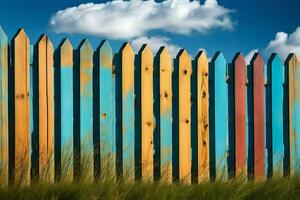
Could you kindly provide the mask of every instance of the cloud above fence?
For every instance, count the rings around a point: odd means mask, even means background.
[[[264,57],[267,58],[273,53],[278,53],[282,59],[283,60],[285,60],[289,54],[290,53],[295,53],[299,58],[300,56],[300,25],[294,32],[289,34],[285,32],[277,32],[275,38],[269,42],[269,43],[266,48],[260,49],[262,53],[266,56]],[[249,64],[255,52],[256,52],[260,51],[260,50],[258,49],[253,49],[245,56],[246,62]]]
[[[234,22],[231,18],[231,14],[233,10],[224,7],[218,4],[217,0],[206,0],[202,5],[200,1],[178,0],[168,0],[161,2],[136,0],[132,1],[115,0],[109,2],[96,4],[92,3],[88,3],[77,6],[64,9],[53,14],[49,21],[50,26],[52,30],[58,33],[77,33],[104,37],[111,39],[130,39],[146,35],[151,31],[161,31],[174,33],[183,35],[187,35],[193,32],[205,33],[215,29],[230,30],[234,28]]]
[[[284,58],[285,59],[288,55],[290,53],[294,53],[298,56],[300,56],[300,27],[298,27],[294,32],[290,34],[283,32],[278,32],[276,35],[275,39],[271,41],[270,42],[265,50],[269,53],[275,52],[280,54],[282,58]]]
[[[133,47],[136,52],[139,51],[143,44],[148,44],[151,48],[154,54],[156,54],[160,47],[163,46],[167,47],[170,53],[173,57],[177,57],[176,56],[180,50],[181,49],[180,46],[173,44],[170,42],[170,38],[161,36],[154,36],[150,37],[142,36],[144,37],[140,37],[133,39],[131,43]]]

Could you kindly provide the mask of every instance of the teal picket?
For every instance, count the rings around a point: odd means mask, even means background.
[[[56,175],[57,178],[68,181],[73,179],[73,166],[74,148],[73,137],[74,139],[73,130],[73,72],[73,48],[69,40],[65,38],[62,42],[59,49],[59,62],[58,81],[56,81],[55,92],[57,92],[56,102],[55,108],[59,109],[56,113],[57,118],[58,122],[56,125],[58,129],[56,132],[55,147],[59,155],[57,156],[58,162],[57,168],[59,171]]]
[[[268,155],[268,177],[277,176],[282,176],[283,174],[284,145],[283,140],[283,94],[284,72],[284,67],[282,62],[280,58],[277,54],[272,54],[268,62],[267,71],[267,80],[268,78],[266,89],[266,108],[267,132],[266,139]]]
[[[100,174],[105,177],[110,176],[115,177],[116,160],[115,162],[116,146],[116,141],[114,128],[115,124],[114,104],[115,94],[113,88],[113,54],[112,49],[108,41],[104,40],[101,44],[98,50],[99,66],[99,74],[100,102],[100,116],[99,114],[100,122]]]
[[[210,133],[210,157],[211,179],[227,180],[228,176],[228,166],[227,162],[228,140],[228,87],[226,82],[227,80],[227,71],[226,60],[221,52],[217,52],[213,58],[210,64],[209,69],[209,89],[210,93],[209,104],[209,111]]]
[[[94,173],[94,155],[93,150],[94,152],[93,143],[93,50],[88,40],[84,40],[79,47],[79,59],[80,81],[80,87],[75,89],[79,92],[80,96],[80,173],[83,178],[89,180],[93,180]]]

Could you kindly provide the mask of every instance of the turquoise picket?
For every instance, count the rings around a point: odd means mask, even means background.
[[[81,176],[85,179],[89,180],[93,180],[94,170],[93,135],[93,50],[88,40],[84,40],[79,47],[79,57],[80,79],[80,88],[75,88],[80,94],[80,166],[80,170]]]
[[[55,114],[58,121],[56,125],[58,130],[55,133],[55,148],[58,154],[56,159],[60,158],[58,162],[57,170],[59,170],[56,174],[56,178],[63,180],[69,181],[73,179],[73,159],[74,155],[73,148],[73,109],[73,48],[69,40],[65,38],[60,45],[59,58],[58,80],[56,81],[55,90],[57,94],[55,105],[55,109],[58,109]]]
[[[209,111],[210,133],[210,157],[211,179],[226,180],[228,177],[227,150],[228,150],[228,87],[226,82],[227,80],[227,67],[225,58],[221,52],[217,52],[213,58],[210,64],[209,69],[209,89],[210,93],[209,104]]]
[[[284,154],[283,131],[283,94],[284,72],[284,67],[282,62],[280,58],[277,54],[272,54],[268,62],[267,71],[267,75],[266,98],[266,109],[267,130],[266,139],[268,155],[268,166],[267,170],[268,174],[268,177],[277,176],[283,176],[283,162]]]
[[[0,175],[1,173],[0,181],[0,186],[2,185],[1,184],[6,185],[8,184],[8,147],[9,149],[8,142],[8,40],[6,35],[1,26],[0,27]]]
[[[116,146],[116,141],[114,128],[115,124],[114,103],[115,95],[113,87],[114,80],[113,79],[113,54],[112,49],[108,41],[104,40],[100,45],[97,55],[99,59],[99,74],[100,96],[100,132],[100,172],[101,176],[107,177],[108,175],[113,177],[115,176],[116,160],[115,162]]]

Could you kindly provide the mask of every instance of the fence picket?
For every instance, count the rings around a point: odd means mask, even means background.
[[[13,147],[13,153],[14,163],[13,167],[14,175],[13,181],[16,183],[29,184],[30,180],[30,98],[29,94],[30,74],[29,64],[30,60],[30,45],[29,40],[24,30],[25,29],[20,29],[17,34],[13,39],[13,56],[14,78],[14,119],[12,119],[14,122],[13,132],[14,136]]]
[[[300,174],[300,166],[299,162],[300,156],[300,142],[299,138],[300,130],[300,112],[298,112],[300,109],[300,92],[297,90],[300,86],[300,79],[298,75],[300,72],[300,63],[296,55],[297,54],[290,54],[287,59],[286,63],[288,82],[288,97],[289,101],[288,105],[289,109],[289,132],[288,136],[289,144],[289,158],[288,162],[290,171],[290,175],[294,176]]]
[[[251,103],[249,114],[249,126],[251,130],[249,130],[249,151],[248,155],[250,159],[248,165],[248,174],[256,180],[260,180],[264,179],[265,173],[265,146],[264,125],[265,121],[264,120],[264,108],[265,102],[264,104],[265,99],[264,94],[264,63],[259,53],[256,53],[253,57],[250,65],[248,69],[248,75],[249,85],[252,85],[248,89],[249,100],[248,103]]]
[[[196,81],[197,89],[197,103],[197,144],[197,148],[195,154],[197,154],[197,158],[198,163],[197,170],[197,174],[198,182],[210,180],[209,179],[210,174],[209,169],[209,139],[209,94],[208,81],[209,83],[208,76],[209,76],[208,71],[208,59],[204,51],[200,51],[197,55],[195,59],[196,69],[195,74],[196,72],[197,83]]]
[[[47,36],[43,35],[38,42],[38,89],[38,106],[39,138],[39,149],[39,174],[42,179],[52,182],[54,181],[54,82],[53,53],[53,47],[51,42]]]
[[[229,94],[229,99],[232,98],[233,102],[229,101],[229,106],[233,108],[232,116],[230,120],[233,119],[233,124],[231,124],[233,129],[233,137],[230,137],[229,141],[230,149],[229,155],[230,159],[233,159],[233,170],[233,175],[238,176],[246,175],[246,65],[245,60],[242,54],[237,53],[234,58],[230,66],[229,73],[229,87],[233,94]]]
[[[6,185],[8,184],[8,166],[9,162],[8,155],[8,147],[9,149],[8,142],[8,40],[6,35],[1,26],[0,27],[0,102],[0,155],[0,186],[2,185],[1,184]]]
[[[226,180],[228,177],[228,164],[227,166],[228,148],[227,144],[228,138],[228,101],[227,84],[226,61],[222,53],[218,51],[213,58],[209,67],[209,80],[210,102],[209,101],[210,108],[209,112],[210,128],[210,157],[211,179]]]
[[[55,133],[56,141],[55,147],[58,155],[57,156],[57,178],[63,181],[69,181],[73,180],[74,149],[73,136],[73,77],[73,48],[69,40],[65,38],[62,42],[59,49],[59,63],[58,74],[55,88],[55,92],[57,92],[56,101],[57,101],[55,107],[58,109],[55,114],[57,116],[56,119],[58,121],[56,125],[58,129]]]
[[[175,68],[177,75],[177,86],[178,92],[177,96],[178,106],[176,109],[178,109],[178,118],[174,119],[174,123],[178,123],[178,130],[175,129],[177,140],[178,155],[175,156],[178,157],[178,175],[179,181],[186,183],[191,183],[191,78],[192,69],[190,57],[185,49],[182,49],[178,54],[176,58],[176,64]]]
[[[76,84],[74,80],[74,89],[79,93],[80,99],[79,97],[80,105],[80,117],[79,115],[80,120],[79,125],[80,123],[80,136],[79,134],[80,142],[80,174],[84,179],[89,180],[93,180],[94,174],[94,156],[93,133],[93,50],[88,40],[86,38],[79,47],[79,70],[80,87],[76,88]]]
[[[131,46],[129,43],[125,43],[120,51],[121,55],[122,79],[122,152],[123,178],[124,180],[133,181],[135,177],[135,147],[136,143],[135,138],[135,104],[134,81],[134,62],[135,56]]]
[[[116,171],[116,161],[115,157],[116,151],[116,137],[114,129],[115,123],[114,104],[114,100],[115,94],[113,88],[113,54],[112,49],[108,41],[103,41],[100,46],[98,50],[100,74],[99,73],[100,95],[100,156],[100,173],[102,177],[110,176],[115,179]]]
[[[141,120],[141,170],[142,180],[149,181],[153,181],[154,165],[153,155],[154,153],[154,142],[153,138],[154,128],[154,121],[153,98],[153,56],[150,48],[148,45],[144,45],[141,49],[139,53],[140,59],[139,74],[138,74],[141,78],[140,94],[141,96],[141,118],[136,120]]]
[[[156,128],[160,130],[158,130],[159,140],[158,144],[159,148],[155,149],[155,153],[159,153],[159,160],[158,164],[160,167],[159,172],[160,178],[168,183],[172,183],[172,156],[173,152],[172,148],[172,73],[173,71],[172,60],[168,50],[166,47],[162,47],[158,52],[156,56],[157,60],[157,66],[155,66],[155,76],[159,78],[153,82],[157,85],[158,98],[155,100],[159,108],[156,120]]]
[[[267,130],[266,141],[268,152],[268,177],[276,176],[279,177],[283,176],[284,143],[283,138],[283,128],[284,124],[283,117],[283,101],[284,95],[283,91],[284,77],[284,68],[283,64],[281,60],[277,54],[272,54],[268,62],[267,71],[268,80],[266,94],[267,92],[267,101],[266,105],[267,113],[266,111],[267,125]]]

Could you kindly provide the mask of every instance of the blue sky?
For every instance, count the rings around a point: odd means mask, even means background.
[[[64,37],[70,38],[75,49],[83,38],[88,38],[92,44],[96,48],[102,39],[109,39],[116,52],[124,41],[131,41],[136,50],[142,43],[147,42],[152,46],[154,54],[160,44],[169,46],[174,56],[179,48],[186,48],[193,57],[199,49],[205,49],[211,58],[217,50],[222,50],[229,62],[236,52],[240,51],[246,56],[251,52],[258,50],[262,52],[265,59],[273,52],[279,52],[284,59],[288,52],[294,52],[300,57],[300,27],[300,4],[300,0],[289,0],[285,1],[273,0],[206,0],[190,2],[186,0],[149,1],[145,2],[138,0],[127,2],[120,0],[112,2],[103,1],[67,0],[0,0],[0,24],[11,39],[19,27],[23,27],[29,36],[32,44],[36,42],[41,34],[45,33],[49,36],[56,48]]]

